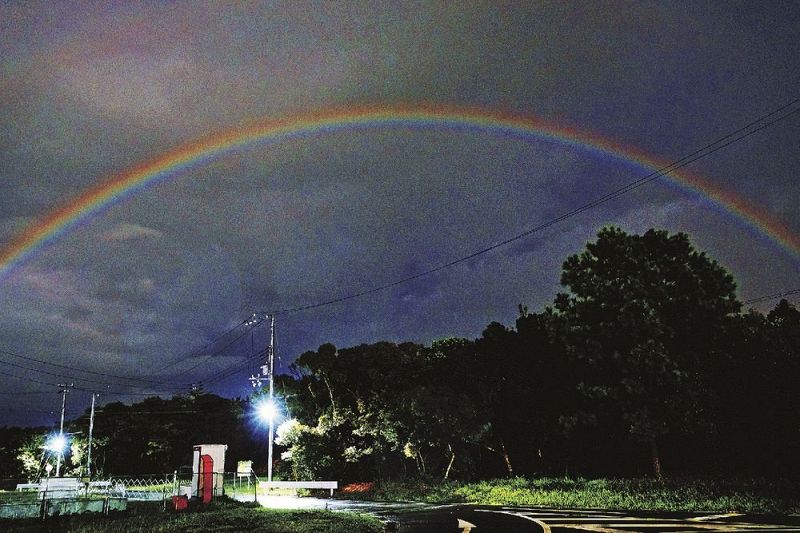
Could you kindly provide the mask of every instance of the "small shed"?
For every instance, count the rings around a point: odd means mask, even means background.
[[[223,490],[225,466],[225,456],[228,445],[223,444],[201,444],[193,446],[193,470],[191,492],[192,497],[200,498],[203,502],[208,503],[213,497],[223,495]]]

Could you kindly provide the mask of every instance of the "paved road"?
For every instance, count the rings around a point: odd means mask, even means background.
[[[445,532],[470,532],[475,533],[498,532],[521,533],[525,532],[566,533],[592,532],[599,533],[652,532],[702,532],[789,531],[800,532],[800,517],[772,517],[746,516],[739,514],[713,514],[659,513],[587,510],[568,510],[516,507],[490,506],[468,506],[460,505],[432,510],[423,510],[400,513],[387,512],[382,515],[399,523],[401,532],[416,533],[440,531]]]
[[[258,498],[264,507],[283,508],[326,509],[341,511],[353,511],[373,514],[386,521],[396,522],[401,533],[531,533],[535,532],[570,533],[592,532],[596,533],[659,532],[800,532],[800,516],[751,516],[733,513],[723,514],[635,512],[631,511],[565,510],[530,507],[455,505],[433,505],[418,503],[391,503],[309,498],[269,496]]]

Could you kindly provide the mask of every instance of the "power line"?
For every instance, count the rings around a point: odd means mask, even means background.
[[[243,325],[248,326],[256,327],[264,320],[262,319],[257,322],[253,321],[253,315],[239,322],[201,347],[197,349],[185,352],[176,360],[160,368],[163,373],[163,370],[168,369],[180,363],[197,356],[211,347],[227,335],[231,333]]]
[[[159,388],[158,385],[162,385],[171,380],[158,380],[116,375],[104,372],[73,368],[69,366],[45,361],[25,355],[21,355],[1,348],[0,353],[36,363],[100,376],[137,381],[148,385],[128,385],[115,382],[84,378],[79,379],[80,382],[86,382],[104,386],[127,387],[140,390],[148,387]],[[210,341],[200,348],[183,354],[185,356],[160,369],[162,371],[201,353],[245,324],[249,328],[220,349],[208,355],[195,365],[176,375],[182,375],[196,368],[214,356],[219,354],[260,324],[264,319],[253,320],[252,316],[248,317],[227,330]],[[176,394],[178,390],[167,390],[163,392],[154,391],[145,393],[107,390],[107,388],[91,388],[76,386],[75,389],[84,392],[102,392],[109,395],[118,396],[151,396],[155,394]],[[69,374],[51,372],[47,370],[0,359],[0,363],[9,366],[58,378],[65,378]],[[0,372],[1,375],[52,387],[58,386],[54,383],[49,383],[30,378],[4,372]]]
[[[154,380],[150,380],[143,378],[139,378],[128,376],[124,376],[85,369],[76,368],[71,366],[55,363],[23,355],[3,349],[0,349],[0,354],[3,354],[29,361],[61,368],[67,369],[74,372],[78,372],[107,377],[121,379],[143,382],[154,382]],[[0,364],[5,361],[0,360]]]
[[[642,186],[748,137],[800,112],[800,107],[793,109],[800,101],[800,97],[795,99],[763,115],[743,126],[723,136],[655,171],[573,209],[508,238],[468,254],[431,268],[422,272],[354,293],[314,303],[272,311],[266,311],[265,314],[281,314],[305,311],[354,299],[397,286],[454,266],[497,249],[541,231],[635,190]]]
[[[249,367],[252,362],[257,361],[266,354],[267,350],[263,349],[258,352],[250,355],[241,361],[237,361],[214,372],[213,376],[206,379],[200,380],[205,385],[217,382],[230,376],[234,375],[244,369]],[[161,393],[150,393],[132,392],[114,391],[102,390],[103,394],[118,396],[150,396]],[[218,354],[235,342],[241,338],[244,334],[242,334],[220,350],[208,356],[192,368],[177,375],[182,375],[206,362],[211,357]],[[184,387],[177,386],[165,393],[174,394],[179,393]],[[74,387],[78,390],[93,392],[89,389],[78,387]],[[254,328],[264,320],[261,320],[256,323],[250,321]],[[131,387],[133,388],[140,389],[144,387]],[[247,321],[242,322],[244,325]]]
[[[163,394],[158,392],[139,393],[133,392],[110,391],[106,389],[88,388],[75,385],[74,390],[84,392],[102,392],[107,395],[142,396],[151,396],[155,394]],[[27,376],[23,376],[5,371],[0,371],[0,376],[16,379],[50,387],[58,387],[58,383],[46,382]],[[1,390],[0,394],[5,395],[30,394],[53,394],[52,391],[35,391],[14,393]],[[37,370],[26,368],[24,369],[29,370],[42,373]],[[173,393],[172,391],[165,391],[164,394]],[[65,377],[63,374],[56,377]]]
[[[203,349],[210,347],[217,341],[244,325],[248,328],[221,348],[205,356],[194,365],[167,379],[151,383],[153,388],[159,388],[158,385],[163,385],[170,381],[193,370],[206,363],[212,358],[221,353],[239,340],[250,331],[262,323],[264,319],[258,317],[254,318],[251,316],[231,328],[211,342],[205,345]],[[179,394],[182,388],[174,386],[164,386],[164,392],[153,391],[149,392],[115,391],[103,389],[98,390],[75,386],[75,389],[87,392],[101,392],[106,395],[119,396],[150,396],[164,394]],[[244,362],[238,361],[217,371],[214,377],[202,381],[212,383],[229,376],[240,370],[236,369],[231,373],[231,368],[240,365],[246,365],[266,353],[262,351],[257,354],[249,356]],[[148,386],[130,385],[130,389],[139,390],[146,388]],[[195,355],[201,353],[202,349],[193,351]],[[191,355],[184,360],[192,357]]]
[[[172,415],[179,414],[183,414],[200,413],[205,411],[197,410],[180,410],[158,411],[127,411],[121,410],[119,411],[112,411],[111,414],[116,415],[122,416],[131,415],[150,415],[167,414]],[[107,412],[103,409],[99,409],[95,411],[98,414],[104,414]]]
[[[52,391],[22,391],[16,392],[0,391],[0,395],[6,396],[7,395],[13,396],[32,395],[49,395],[53,394]]]
[[[75,386],[74,389],[82,392],[93,393],[99,393],[110,396],[142,396],[146,397],[171,394],[176,394],[179,390],[165,389],[161,391],[139,392],[124,391],[104,389],[91,388]]]
[[[225,335],[233,331],[237,328],[243,325],[248,328],[235,338],[218,350],[207,355],[195,364],[188,368],[183,370],[169,378],[156,383],[157,384],[162,384],[172,380],[176,377],[186,374],[206,363],[213,357],[224,351],[247,334],[250,331],[262,323],[264,319],[260,318],[256,319],[249,318],[244,320],[228,331]],[[184,361],[190,358],[191,357],[184,359]],[[136,387],[140,389],[144,387]]]
[[[2,408],[0,408],[0,411],[10,413],[22,413],[29,414],[27,413],[43,414],[54,415],[55,411],[34,410],[26,409]]]
[[[56,373],[45,370],[8,361],[0,360],[0,364],[10,366],[24,370],[30,371],[58,378],[65,378],[71,374],[65,373]],[[107,386],[111,385],[116,386],[120,386],[120,384],[113,382],[93,379],[85,378],[81,378],[81,381]]]
[[[238,363],[235,363],[216,372],[214,376],[203,381],[204,385],[214,383],[231,376],[245,369],[249,369],[252,362],[257,361],[269,352],[265,349],[248,357],[245,360]]]
[[[53,383],[45,382],[32,378],[28,376],[21,376],[14,374],[6,372],[0,372],[0,376],[10,377],[13,378],[50,387],[57,387],[58,385],[57,383]]]
[[[171,368],[180,363],[197,356],[242,326],[257,327],[260,321],[254,323],[250,317],[241,321],[215,337],[199,348],[184,352],[174,361],[160,368],[158,373],[163,373],[167,369]],[[131,378],[148,385],[130,385],[115,383],[102,382],[84,379],[80,380],[107,385],[127,387],[140,390],[149,387],[156,388],[172,380],[175,376],[161,380]],[[161,392],[149,392],[145,393],[114,391],[103,389],[91,389],[83,387],[76,387],[74,389],[86,392],[101,392],[106,395],[121,396],[150,396]],[[196,368],[231,345],[242,337],[244,333],[234,339],[221,349],[209,354],[194,366],[181,372],[177,376],[182,375]],[[180,389],[168,390],[163,394],[176,394]],[[92,372],[92,373],[114,377],[122,377],[104,373]],[[64,365],[55,365],[62,367]]]
[[[759,303],[797,294],[800,294],[800,288],[792,289],[787,291],[783,291],[771,294],[753,298],[742,302],[744,305],[748,305],[756,303]]]

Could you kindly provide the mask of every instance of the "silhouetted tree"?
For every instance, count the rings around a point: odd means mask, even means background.
[[[555,306],[569,324],[567,342],[586,407],[574,414],[571,421],[588,420],[604,425],[606,431],[613,434],[616,428],[625,428],[630,435],[649,444],[654,475],[662,476],[660,442],[665,436],[697,427],[705,422],[703,377],[704,359],[712,356],[724,324],[739,311],[733,278],[713,260],[694,249],[685,234],[670,235],[665,231],[650,230],[643,235],[629,235],[617,228],[604,228],[599,232],[597,241],[588,244],[582,253],[569,257],[564,263],[561,281],[571,292],[557,296]]]

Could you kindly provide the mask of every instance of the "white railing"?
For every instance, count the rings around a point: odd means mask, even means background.
[[[333,491],[338,489],[338,481],[261,481],[259,484],[261,488],[270,489],[278,489],[282,488],[295,489],[326,489],[330,490],[330,495],[333,496]]]

